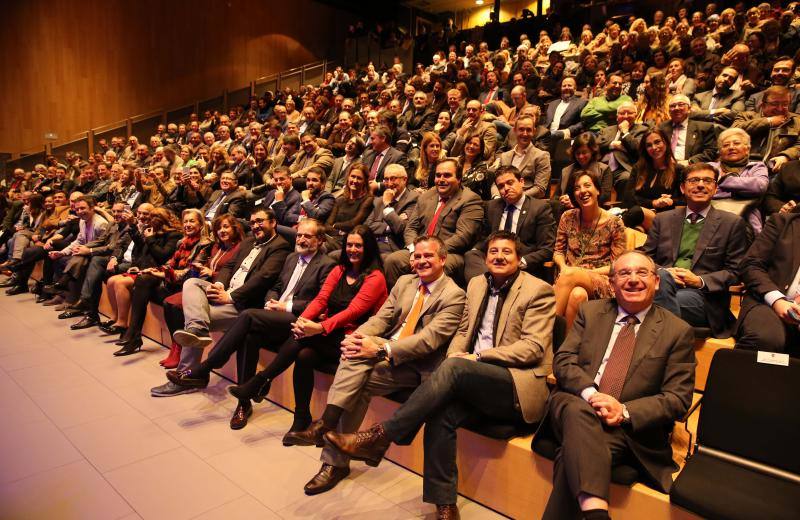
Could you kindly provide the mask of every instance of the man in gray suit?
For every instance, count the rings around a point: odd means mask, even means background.
[[[633,251],[623,254],[614,262],[610,275],[616,298],[588,302],[580,308],[574,326],[554,357],[554,372],[558,384],[548,403],[547,420],[561,446],[557,452],[554,465],[553,486],[543,517],[547,520],[573,518],[608,519],[608,502],[611,467],[620,461],[634,459],[646,481],[666,494],[671,486],[674,468],[670,438],[674,422],[685,414],[691,404],[694,385],[695,361],[692,330],[686,323],[653,303],[659,281],[653,261],[641,253]],[[541,430],[535,436],[534,444],[543,437]]]
[[[413,259],[415,274],[403,276],[392,289],[389,297],[378,312],[342,342],[342,357],[328,396],[328,403],[320,420],[314,421],[307,430],[288,433],[284,438],[284,444],[324,446],[324,434],[338,427],[340,432],[354,432],[361,425],[372,395],[386,395],[403,388],[416,388],[434,372],[444,358],[444,349],[458,328],[465,303],[465,293],[443,272],[447,255],[445,243],[434,236],[423,236],[416,239]],[[328,491],[349,474],[349,458],[329,446],[322,453],[323,464],[318,474],[305,485],[305,492],[310,495]]]
[[[364,223],[373,231],[377,240],[381,254],[385,255],[405,247],[404,232],[410,215],[416,206],[418,195],[416,191],[407,188],[408,176],[404,166],[397,164],[390,164],[385,169],[383,181],[384,190],[382,195],[374,198],[373,210]]]
[[[455,159],[445,158],[437,164],[435,176],[435,186],[419,196],[416,207],[410,216],[404,232],[405,248],[394,252],[385,258],[385,268],[387,286],[391,287],[401,275],[411,272],[409,260],[414,250],[414,242],[417,237],[425,235],[437,236],[445,243],[447,254],[446,272],[448,276],[462,278],[464,261],[463,254],[475,245],[484,217],[483,203],[478,195],[461,185],[461,172]]]
[[[515,166],[522,174],[525,187],[525,196],[542,199],[547,197],[551,173],[550,154],[535,147],[532,143],[536,129],[536,123],[533,117],[527,116],[519,116],[516,121],[514,127],[514,133],[516,137],[516,146],[512,149],[500,154],[494,166],[495,169],[506,166]],[[493,186],[492,191],[494,195],[498,194],[496,186]]]
[[[613,177],[613,184],[618,196],[622,195],[633,167],[639,158],[639,146],[642,135],[648,130],[646,125],[635,123],[637,112],[636,105],[632,102],[624,102],[617,109],[617,124],[603,128],[599,133],[597,140],[603,160],[610,167]]]
[[[423,501],[437,505],[438,518],[457,518],[456,429],[469,419],[477,418],[485,422],[536,423],[542,418],[549,393],[546,382],[552,363],[552,335],[555,312],[555,298],[551,285],[520,270],[520,245],[515,234],[499,230],[489,237],[485,262],[489,275],[472,278],[467,289],[467,302],[458,331],[448,349],[447,358],[427,381],[422,384],[389,420],[375,425],[366,431],[353,434],[326,433],[325,439],[340,452],[370,465],[377,465],[392,442],[402,445],[410,444],[424,423],[424,468]]]
[[[729,287],[738,281],[739,265],[748,247],[745,222],[734,214],[713,208],[710,203],[716,191],[718,172],[709,164],[701,163],[687,167],[681,186],[687,206],[657,214],[643,249],[661,268],[659,274],[661,281],[655,301],[695,327],[709,327],[715,337],[729,337],[735,320],[729,309],[730,302]]]

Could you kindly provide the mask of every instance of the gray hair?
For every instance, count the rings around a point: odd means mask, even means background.
[[[728,138],[732,136],[737,136],[741,138],[747,145],[749,147],[751,143],[751,139],[749,134],[741,128],[728,128],[720,133],[717,142],[718,148],[722,148],[721,147],[724,141]]]

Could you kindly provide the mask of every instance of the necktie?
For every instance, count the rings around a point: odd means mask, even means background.
[[[688,218],[691,224],[695,224],[704,217],[700,214],[694,212],[689,214]]]
[[[402,339],[413,334],[420,317],[424,303],[425,298],[427,294],[427,288],[424,284],[420,284],[418,296],[414,305],[407,316],[405,324],[399,335],[398,339]]]
[[[433,235],[441,212],[445,205],[448,199],[440,198],[439,204],[435,213],[426,231],[426,235]]]
[[[628,315],[621,320],[625,322],[616,339],[609,358],[599,384],[599,391],[615,398],[619,399],[624,385],[634,349],[636,336],[635,331],[635,326],[639,321],[637,317],[632,315]]]
[[[513,226],[513,216],[516,209],[515,205],[507,205],[506,210],[506,218],[504,226],[504,231],[509,232],[514,231]]]
[[[372,181],[376,179],[378,171],[384,152],[381,152],[376,156],[370,169],[369,180]]]

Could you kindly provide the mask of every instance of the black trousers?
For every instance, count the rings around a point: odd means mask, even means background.
[[[564,392],[556,392],[550,395],[549,410],[553,432],[560,443],[554,463],[553,488],[542,519],[558,520],[582,517],[577,499],[579,493],[584,493],[608,500],[612,465],[629,458],[630,453],[622,429],[606,427],[588,402],[578,396]]]
[[[149,274],[139,274],[136,278],[133,285],[131,296],[131,303],[129,324],[124,339],[130,340],[140,338],[147,311],[147,306],[150,301],[161,301],[176,291],[165,285],[162,279]]]
[[[20,286],[26,286],[28,282],[37,262],[41,260],[44,260],[42,283],[49,284],[53,282],[54,272],[54,265],[49,256],[49,251],[40,246],[30,246],[24,250],[20,263],[15,269]],[[70,242],[63,240],[58,240],[53,242],[53,247],[50,251],[58,251],[67,246]]]
[[[800,333],[797,326],[793,326],[783,322],[769,306],[763,303],[755,303],[752,298],[746,294],[742,307],[753,305],[738,321],[736,327],[736,348],[741,348],[749,350],[759,350],[772,352],[787,353],[794,355],[800,354]]]
[[[508,369],[495,365],[458,358],[447,358],[427,380],[423,382],[389,420],[383,423],[387,437],[395,443],[405,445],[410,444],[423,424],[425,423],[423,501],[435,504],[455,504],[457,497],[458,468],[456,464],[457,428],[476,415],[504,421],[522,421],[521,413],[515,403],[513,379]]]

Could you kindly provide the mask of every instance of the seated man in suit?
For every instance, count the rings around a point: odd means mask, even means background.
[[[795,73],[795,65],[794,60],[787,56],[778,58],[773,65],[770,77],[771,86],[784,86],[790,89],[791,93],[791,100],[789,108],[789,112],[797,113],[798,105],[800,102],[800,89],[797,84],[790,86],[790,83],[794,77]],[[764,90],[753,94],[746,100],[744,110],[752,112],[756,112],[763,102]]]
[[[655,302],[696,327],[709,327],[715,337],[730,337],[733,317],[729,309],[730,302],[729,287],[738,282],[739,264],[747,248],[747,238],[744,220],[733,214],[712,208],[711,202],[716,191],[718,172],[705,162],[687,167],[680,187],[686,201],[686,206],[657,214],[643,249],[659,267],[661,282]]]
[[[489,71],[486,75],[485,80],[485,89],[479,94],[478,99],[481,104],[485,106],[494,101],[506,101],[506,93],[499,85],[497,73],[493,71]]]
[[[514,233],[498,230],[489,237],[485,263],[489,274],[471,279],[467,291],[467,300],[458,331],[449,346],[446,359],[439,367],[388,420],[373,426],[367,431],[354,434],[328,432],[324,437],[338,452],[376,466],[392,442],[402,445],[409,445],[425,423],[423,501],[436,504],[438,518],[457,518],[456,429],[471,418],[508,423],[537,423],[543,416],[549,391],[546,384],[552,361],[552,337],[555,303],[553,289],[549,284],[521,270],[521,246]]]
[[[350,112],[344,110],[338,114],[338,124],[330,133],[327,143],[327,147],[332,153],[334,157],[340,157],[345,155],[345,145],[351,138],[359,134],[353,127],[353,122]]]
[[[290,174],[293,181],[298,189],[302,190],[305,185],[305,177],[309,169],[313,166],[322,168],[327,174],[331,171],[334,159],[330,150],[320,147],[316,136],[307,132],[300,137],[301,150],[289,167]]]
[[[235,352],[237,357],[237,382],[250,381],[256,372],[260,349],[267,343],[272,346],[278,346],[289,337],[292,331],[292,325],[318,293],[335,262],[318,249],[324,240],[324,225],[314,219],[304,219],[298,226],[294,252],[289,254],[275,283],[266,294],[266,301],[262,307],[246,308],[212,349],[206,359],[195,368],[167,372],[167,377],[176,386],[188,389],[207,387],[212,369],[221,369]],[[248,400],[240,400],[231,420],[231,429],[241,429],[246,425],[248,417],[252,414],[252,403]]]
[[[478,195],[461,185],[461,172],[455,159],[447,158],[442,160],[436,165],[435,185],[419,196],[416,206],[410,216],[404,231],[405,247],[388,255],[385,260],[385,270],[387,286],[391,287],[402,275],[411,272],[409,261],[414,250],[414,242],[417,237],[425,235],[438,236],[444,243],[447,251],[446,268],[447,275],[460,279],[463,275],[464,253],[474,246],[484,218],[483,203]]]
[[[623,460],[636,464],[646,481],[666,494],[671,486],[674,468],[670,438],[674,422],[683,416],[691,404],[694,385],[695,361],[692,330],[687,324],[653,303],[659,281],[653,261],[637,251],[622,254],[613,264],[610,275],[616,298],[588,302],[580,308],[574,326],[554,357],[554,372],[558,384],[548,403],[547,417],[560,446],[554,462],[553,488],[543,516],[547,520],[561,520],[570,518],[607,519],[611,467]]]
[[[196,368],[200,363],[203,349],[213,342],[208,331],[225,330],[231,326],[243,310],[250,308],[261,308],[264,304],[266,293],[275,283],[292,247],[276,233],[277,221],[272,209],[258,209],[250,216],[250,225],[253,236],[243,241],[234,260],[222,267],[215,283],[199,278],[190,278],[183,283],[182,303],[185,327],[173,334],[173,340],[182,347],[178,371]],[[167,397],[195,391],[197,388],[184,388],[169,381],[165,384],[151,389],[151,395],[158,397]]]
[[[751,136],[751,159],[764,161],[772,173],[779,172],[788,161],[800,159],[800,115],[789,112],[789,107],[791,103],[791,94],[788,88],[780,86],[772,86],[764,91],[763,100],[757,112],[743,112],[738,114],[732,126],[742,128]]]
[[[407,164],[406,155],[391,145],[391,132],[388,126],[383,125],[379,125],[371,132],[370,144],[370,148],[366,150],[361,158],[361,162],[369,168],[369,185],[373,193],[377,193],[383,188],[382,183],[384,179],[385,171],[386,167],[391,164],[401,164],[404,168]]]
[[[501,197],[486,202],[483,237],[499,231],[505,231],[515,233],[519,241],[520,269],[541,278],[544,273],[543,263],[552,260],[555,238],[556,224],[549,204],[545,201],[529,197],[525,194],[522,174],[515,166],[501,166],[495,173],[494,183]],[[468,282],[474,277],[484,274],[486,270],[485,254],[488,242],[484,240],[465,254],[465,278]]]
[[[209,224],[216,217],[225,214],[230,214],[238,219],[242,219],[246,218],[247,212],[247,204],[245,193],[238,189],[238,180],[235,174],[229,170],[221,173],[219,181],[220,189],[213,192],[206,203],[201,210]]]
[[[689,120],[690,102],[687,96],[680,94],[672,97],[669,104],[670,121],[663,122],[659,127],[665,134],[669,140],[673,156],[680,165],[685,166],[691,163],[715,161],[718,156],[716,141],[716,131],[711,123]]]
[[[299,221],[301,206],[301,195],[293,186],[288,167],[282,166],[274,170],[272,176],[275,187],[267,192],[264,197],[256,199],[253,203],[254,210],[270,208],[275,214],[278,224],[278,231],[284,238],[293,234],[293,228]],[[255,195],[250,194],[251,199]]]
[[[418,195],[416,191],[407,188],[408,182],[408,176],[404,167],[398,164],[390,164],[386,168],[383,184],[385,188],[382,195],[375,197],[372,211],[364,223],[375,234],[381,254],[386,255],[403,248],[405,244],[404,237],[404,231],[410,215],[416,206]]]
[[[514,166],[521,172],[524,182],[526,195],[533,198],[544,199],[548,194],[551,173],[550,154],[537,148],[532,143],[536,129],[535,118],[524,115],[517,118],[514,127],[514,134],[516,138],[516,144],[514,148],[500,154],[493,168]],[[493,195],[497,193],[496,187],[492,191]]]
[[[463,151],[465,144],[473,137],[477,135],[484,141],[484,156],[488,159],[493,157],[497,144],[497,134],[496,129],[493,123],[482,120],[484,111],[483,107],[479,101],[474,99],[467,102],[465,111],[466,115],[462,124],[456,131],[456,137],[449,154],[452,157],[459,157]]]
[[[456,332],[465,304],[465,293],[443,272],[447,253],[445,244],[438,238],[426,235],[416,238],[413,261],[415,274],[403,276],[392,289],[388,298],[379,311],[342,342],[342,357],[328,395],[328,402],[321,419],[315,420],[307,430],[288,433],[284,438],[284,444],[324,446],[324,434],[337,428],[344,433],[356,431],[361,424],[372,396],[389,394],[402,388],[416,388],[433,373],[444,357],[444,348]],[[318,474],[305,485],[305,493],[311,495],[328,491],[349,474],[349,458],[329,446],[322,451],[323,464]]]
[[[586,99],[576,96],[576,80],[572,77],[566,77],[561,81],[560,90],[560,98],[552,101],[547,105],[546,116],[540,133],[543,134],[543,147],[552,153],[556,141],[563,140],[569,140],[583,132],[583,123],[581,119],[581,112],[587,103]]]
[[[309,168],[306,178],[306,190],[301,192],[300,216],[300,220],[307,218],[315,219],[320,222],[325,222],[330,214],[334,206],[335,200],[334,196],[329,192],[324,189],[326,182],[326,176],[324,170],[316,167]]]
[[[800,234],[800,214],[796,213],[773,214],[755,240],[740,264],[741,276],[747,288],[741,307],[736,327],[737,348],[789,353],[794,356],[799,355],[800,335],[800,280],[797,275],[800,265],[800,252],[798,238]]]
[[[617,109],[617,124],[602,129],[598,135],[597,140],[603,160],[610,168],[613,176],[613,184],[617,194],[621,198],[633,167],[639,158],[639,146],[642,135],[648,130],[647,126],[635,122],[637,111],[636,105],[632,102],[624,102]]]
[[[737,114],[745,109],[744,98],[744,91],[731,89],[738,79],[739,74],[737,70],[731,67],[724,67],[715,80],[715,86],[712,90],[696,94],[691,108],[690,119],[718,124],[728,128],[733,122]]]
[[[404,114],[403,119],[404,126],[410,137],[413,143],[418,144],[421,142],[423,133],[432,131],[436,122],[437,113],[429,107],[430,103],[427,94],[421,90],[415,92],[413,99],[413,108]]]

